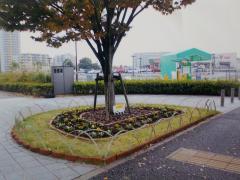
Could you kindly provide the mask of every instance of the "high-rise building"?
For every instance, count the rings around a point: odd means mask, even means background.
[[[0,70],[1,72],[5,72],[10,71],[12,62],[13,62],[14,57],[19,55],[20,53],[20,32],[8,32],[1,30],[0,31],[0,66],[1,66]]]

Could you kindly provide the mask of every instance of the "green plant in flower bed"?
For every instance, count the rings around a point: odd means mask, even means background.
[[[51,123],[54,127],[66,133],[69,133],[76,136],[88,137],[91,136],[91,138],[103,138],[113,136],[116,134],[122,133],[136,129],[148,124],[151,124],[165,118],[168,118],[179,115],[183,113],[182,111],[177,109],[167,107],[163,107],[155,108],[147,107],[141,106],[143,107],[134,108],[131,110],[137,109],[139,112],[139,114],[135,116],[131,115],[122,121],[116,121],[109,124],[102,123],[86,120],[80,116],[84,113],[89,111],[87,110],[82,110],[76,109],[64,112],[56,116]],[[141,110],[149,111],[146,114],[140,114]],[[100,108],[96,110],[97,112]]]
[[[50,150],[57,153],[61,153],[83,157],[90,158],[108,158],[115,155],[126,152],[143,144],[177,130],[185,126],[190,125],[198,121],[214,115],[219,113],[215,111],[211,111],[204,109],[195,109],[187,107],[173,106],[152,105],[148,105],[148,107],[159,108],[167,107],[170,108],[183,111],[184,113],[178,116],[175,116],[172,118],[163,119],[151,125],[147,126],[123,133],[113,139],[111,138],[104,138],[100,141],[96,140],[96,143],[89,139],[84,139],[74,138],[63,134],[51,128],[50,123],[52,119],[59,115],[63,113],[63,110],[56,110],[34,115],[27,118],[23,121],[16,123],[13,129],[14,134],[24,143],[29,144],[33,147],[38,148],[45,150]],[[89,107],[82,107],[78,108],[79,111],[89,110]],[[128,122],[134,122],[134,118],[130,118]],[[127,125],[129,129],[131,129],[131,124]],[[72,110],[70,109],[65,109],[64,112]],[[83,126],[87,126],[87,124],[83,124]]]

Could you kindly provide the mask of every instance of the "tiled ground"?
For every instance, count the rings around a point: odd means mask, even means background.
[[[123,180],[127,179],[136,180],[157,180],[161,179],[168,180],[200,180],[204,179],[219,180],[240,180],[240,174],[237,172],[239,167],[238,165],[240,156],[240,140],[239,136],[240,128],[240,107],[230,112],[214,117],[209,121],[207,121],[176,136],[156,145],[144,152],[131,157],[126,161],[122,161],[114,166],[106,167],[100,172],[93,173],[77,178],[80,180],[84,180],[89,177],[93,180],[98,180],[106,178],[113,180]],[[186,148],[187,150],[183,151],[175,156],[173,155],[176,160],[169,159],[169,154],[176,152],[180,148]],[[178,159],[182,161],[177,161]]]
[[[210,152],[196,150],[183,148],[181,148],[171,154],[167,157],[169,159],[186,163],[194,164],[196,165],[208,167],[221,170],[226,171],[232,172],[240,174],[240,158],[218,154]]]
[[[93,96],[65,97],[60,97],[52,99],[34,98],[15,95],[15,94],[0,92],[0,180],[5,179],[3,180],[40,179],[72,179],[94,170],[99,167],[78,163],[73,163],[62,160],[55,159],[33,153],[23,148],[15,143],[10,136],[10,132],[13,125],[14,125],[16,114],[19,116],[20,111],[24,117],[44,111],[71,106],[84,105],[93,105]],[[161,104],[171,104],[191,106],[203,106],[207,99],[211,98],[215,99],[218,109],[224,112],[226,112],[240,106],[240,102],[238,101],[234,104],[230,104],[230,99],[226,100],[228,105],[224,108],[219,107],[219,97],[193,96],[181,96],[151,95],[153,96],[145,95],[131,95],[129,97],[130,103],[147,103],[152,104],[156,103]],[[117,96],[117,102],[124,102],[124,98],[121,96]],[[103,96],[99,96],[99,104],[104,102]]]

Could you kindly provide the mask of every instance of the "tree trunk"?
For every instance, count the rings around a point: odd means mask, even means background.
[[[113,107],[115,104],[115,97],[114,84],[112,74],[108,74],[110,75],[107,75],[106,80],[104,82],[105,95],[105,99],[106,115],[108,119],[110,115],[113,114]]]
[[[104,87],[105,97],[105,101],[106,117],[109,118],[112,113],[113,115],[113,107],[115,104],[115,96],[114,83],[112,70],[112,66],[113,56],[109,56],[108,62],[105,67],[104,78]]]

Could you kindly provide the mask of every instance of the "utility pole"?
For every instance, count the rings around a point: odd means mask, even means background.
[[[134,76],[134,62],[135,56],[132,56],[133,60],[133,78]]]
[[[77,41],[75,41],[75,54],[76,60],[75,58],[76,62],[76,81],[78,81],[78,60],[77,47]]]
[[[141,73],[142,69],[141,71],[142,63],[142,57],[140,57],[140,75]]]

